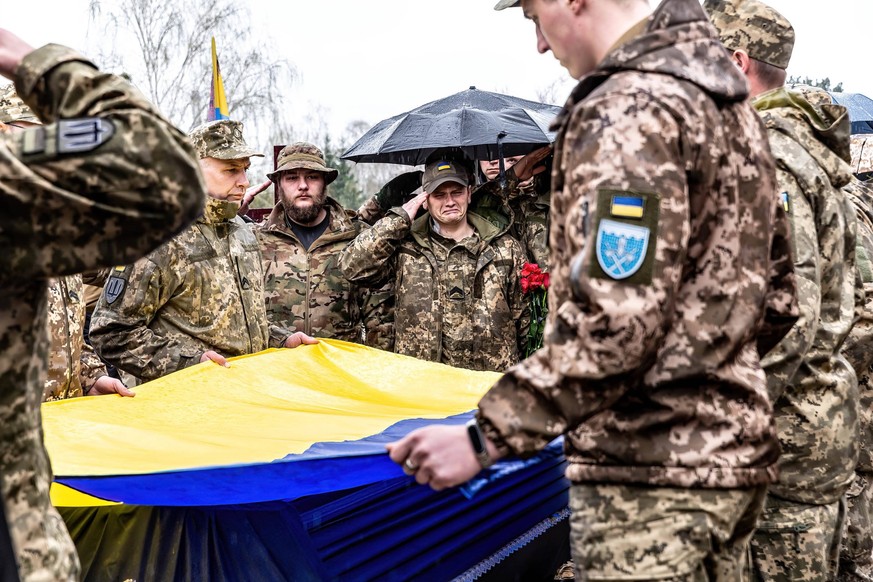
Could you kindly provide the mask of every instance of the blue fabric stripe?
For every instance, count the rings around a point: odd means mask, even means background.
[[[305,453],[289,455],[283,459],[269,463],[216,467],[150,474],[95,477],[56,477],[57,481],[75,489],[103,499],[129,504],[159,506],[204,506],[255,503],[283,499],[290,499],[348,489],[403,476],[402,470],[387,457],[384,445],[400,438],[414,429],[431,424],[462,424],[472,417],[471,412],[442,419],[409,419],[396,423],[381,433],[355,441],[313,444]]]
[[[642,197],[613,197],[613,204],[621,206],[632,206],[642,208],[644,204]]]

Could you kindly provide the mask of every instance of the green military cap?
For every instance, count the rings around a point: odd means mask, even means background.
[[[242,132],[243,124],[237,121],[225,119],[208,122],[197,127],[190,132],[189,136],[200,158],[208,157],[225,160],[231,160],[259,156],[263,158],[263,154],[249,147],[244,140]]]
[[[37,124],[43,123],[28,106],[19,98],[15,90],[14,84],[9,84],[0,89],[0,122],[7,123],[18,121],[24,121]]]
[[[494,6],[494,10],[498,10],[497,11],[513,7],[520,7],[521,3],[521,0],[501,0]]]
[[[325,183],[330,185],[338,176],[338,170],[327,167],[322,150],[313,144],[305,142],[297,142],[283,148],[279,153],[277,170],[267,174],[269,179],[275,180],[281,172],[296,169],[306,169],[318,171],[325,174]]]
[[[718,32],[721,42],[729,49],[735,51],[744,51],[753,59],[784,69],[788,67],[795,41],[795,32],[789,21],[781,14],[769,6],[758,0],[705,0],[704,7]]]
[[[466,187],[469,185],[469,174],[466,168],[461,164],[455,161],[449,160],[436,160],[427,165],[422,176],[422,187],[425,192],[432,193],[441,185],[447,182],[454,182]]]

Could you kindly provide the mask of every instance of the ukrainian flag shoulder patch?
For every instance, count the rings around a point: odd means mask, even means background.
[[[615,194],[611,196],[610,215],[616,217],[642,219],[645,214],[645,197],[624,193],[622,194]]]
[[[780,200],[783,208],[786,213],[791,213],[791,204],[790,195],[785,191],[780,194]]]

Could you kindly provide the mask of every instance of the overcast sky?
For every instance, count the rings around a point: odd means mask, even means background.
[[[472,86],[535,100],[549,90],[561,104],[574,84],[551,55],[537,54],[533,24],[524,19],[519,9],[493,12],[494,0],[281,0],[239,0],[250,4],[254,30],[259,31],[278,54],[287,58],[298,70],[299,82],[289,90],[294,98],[294,119],[303,120],[317,115],[336,134],[352,121],[363,120],[370,124]],[[770,4],[785,15],[796,28],[797,42],[789,73],[814,77],[829,77],[833,83],[843,82],[845,90],[873,95],[873,74],[870,67],[869,28],[873,18],[873,3],[868,0],[830,0],[825,4],[808,0],[770,0]],[[35,0],[32,7],[18,2],[5,9],[2,25],[36,46],[56,41],[82,50],[86,45],[88,0]],[[232,39],[218,39],[219,55],[232,49]],[[225,78],[226,86],[235,81]]]

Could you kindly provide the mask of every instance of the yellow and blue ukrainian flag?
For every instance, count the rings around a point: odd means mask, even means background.
[[[212,79],[210,101],[207,116],[207,121],[225,119],[229,119],[227,101],[219,66],[215,39],[213,36],[211,45],[212,57]]]
[[[624,196],[613,196],[610,213],[613,216],[629,218],[642,218],[644,215],[644,199],[640,196],[626,195]]]

